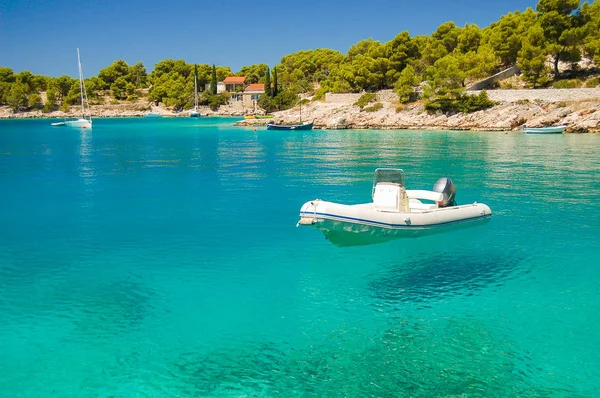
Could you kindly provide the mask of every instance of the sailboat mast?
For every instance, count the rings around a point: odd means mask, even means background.
[[[83,84],[82,69],[80,59],[80,53],[79,48],[77,48],[78,60],[78,66],[80,85],[80,100],[81,104],[82,118],[85,118],[84,97],[83,88]]]
[[[196,73],[194,77],[195,89],[195,110],[197,110],[198,106],[198,99],[197,82],[197,78]]]

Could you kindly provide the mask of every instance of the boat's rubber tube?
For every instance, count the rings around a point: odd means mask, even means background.
[[[334,243],[342,245],[368,244],[395,238],[410,237],[417,237],[445,231],[461,224],[471,224],[470,221],[474,221],[487,219],[493,214],[487,205],[479,203],[449,207],[403,212],[389,212],[377,210],[372,203],[353,205],[347,205],[317,200],[305,202],[300,211],[300,220],[299,225],[313,225],[324,233],[326,237]],[[361,235],[353,237],[349,235]]]

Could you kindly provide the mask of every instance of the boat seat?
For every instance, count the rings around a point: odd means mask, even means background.
[[[406,201],[406,197],[404,188],[397,184],[391,183],[378,183],[373,194],[373,205],[377,210],[387,212],[399,212],[402,205]]]
[[[436,202],[442,202],[444,197],[442,193],[432,191],[422,190],[407,190],[406,192],[409,199],[418,199],[431,201]]]
[[[409,198],[409,208],[411,211],[414,210],[428,210],[437,209],[439,205],[435,204],[422,203],[420,200],[411,198],[410,200]]]

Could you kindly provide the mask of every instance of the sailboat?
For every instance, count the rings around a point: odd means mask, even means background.
[[[300,101],[299,106],[300,104],[300,118],[299,123],[291,124],[282,124],[278,125],[271,123],[273,122],[267,124],[267,130],[312,130],[314,122],[302,122],[301,106],[302,102]]]
[[[92,129],[92,121],[91,114],[89,110],[89,104],[83,76],[82,68],[80,58],[80,53],[79,48],[77,48],[78,62],[79,77],[80,85],[80,99],[81,105],[82,117],[68,120],[61,122],[52,123],[52,126],[63,126],[86,129]],[[87,105],[88,117],[86,119],[86,107]]]
[[[198,110],[198,99],[197,80],[197,76],[195,72],[194,78],[195,102],[195,106],[193,111],[191,111],[189,116],[193,118],[196,118],[200,116]]]

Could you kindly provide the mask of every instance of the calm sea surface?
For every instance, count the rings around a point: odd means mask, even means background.
[[[593,397],[600,387],[600,135],[532,136],[510,133],[387,131],[332,131],[276,132],[231,127],[233,119],[207,118],[198,120],[96,119],[93,132],[50,126],[50,120],[0,120],[0,395],[4,397],[96,397],[381,396]],[[409,189],[431,189],[438,177],[448,176],[456,183],[458,203],[485,202],[495,213],[488,224],[438,235],[358,247],[337,248],[311,227],[295,228],[301,204],[315,198],[346,203],[370,202],[372,173],[376,167],[403,167]]]

